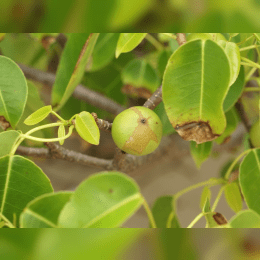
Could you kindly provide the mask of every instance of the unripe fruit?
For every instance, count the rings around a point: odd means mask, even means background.
[[[115,117],[112,126],[112,137],[116,145],[122,150],[130,154],[141,156],[151,153],[159,146],[161,140],[162,134],[162,124],[160,119],[157,114],[148,108],[140,106],[136,106],[125,110]]]
[[[253,125],[250,130],[250,138],[251,142],[254,147],[260,147],[260,122],[258,121],[254,124]]]

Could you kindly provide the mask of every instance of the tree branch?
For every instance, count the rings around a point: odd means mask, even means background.
[[[92,105],[100,108],[115,115],[116,115],[123,111],[125,108],[121,106],[121,105],[99,93],[87,88],[86,87],[82,85],[78,85],[74,91],[73,96],[78,99],[83,100]],[[18,64],[19,66],[22,70],[26,78],[45,84],[51,86],[54,84],[55,80],[55,74],[38,70],[33,68],[27,67],[28,66],[22,64]]]
[[[143,106],[148,108],[152,110],[162,101],[162,86],[160,86],[153,94],[144,104]]]
[[[180,46],[186,43],[186,37],[185,33],[178,33],[176,34],[177,38],[178,39],[176,39],[179,45]]]

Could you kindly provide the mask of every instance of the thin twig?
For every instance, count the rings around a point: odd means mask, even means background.
[[[152,111],[162,100],[162,86],[160,86],[153,94],[144,104],[143,106],[151,109]]]
[[[105,120],[101,119],[98,118],[96,113],[92,112],[94,113],[91,113],[91,114],[94,118],[96,122],[99,129],[107,132],[111,132],[112,125],[113,124]]]
[[[74,91],[73,96],[78,99],[83,100],[92,105],[100,108],[115,115],[116,115],[124,110],[125,108],[121,106],[121,105],[110,99],[97,92],[94,91],[82,85],[78,85]],[[51,86],[54,84],[55,80],[55,74],[28,67],[27,66],[22,64],[18,64],[22,70],[26,78],[42,83],[46,85]]]
[[[186,37],[185,33],[178,33],[176,34],[177,38],[178,39],[176,39],[179,45],[180,46],[186,43]]]

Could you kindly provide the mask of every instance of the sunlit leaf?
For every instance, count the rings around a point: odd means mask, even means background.
[[[60,125],[58,129],[58,137],[60,138],[65,136],[65,129],[64,125]],[[64,139],[63,139],[59,141],[60,145],[63,145],[64,143]]]
[[[240,212],[236,215],[230,220],[230,227],[235,228],[260,228],[260,217],[255,211],[251,210],[245,210]]]
[[[58,228],[58,218],[61,211],[65,205],[69,200],[73,192],[58,192],[56,193],[51,193],[42,195],[36,198],[29,203],[26,207],[22,213],[20,217],[20,227],[23,228]]]
[[[4,215],[12,224],[13,220],[13,215],[15,214],[17,219],[18,219],[25,206],[32,200],[37,197],[43,194],[54,192],[50,182],[48,178],[38,166],[31,161],[23,157],[15,155],[17,156],[7,156],[0,158],[0,173],[1,171],[0,180],[0,213]]]
[[[7,129],[9,127],[15,128],[23,113],[27,98],[28,91],[27,84],[26,80],[23,73],[16,63],[15,63],[10,59],[4,56],[0,56],[0,127],[2,126],[3,129]]]
[[[239,187],[237,183],[236,182],[232,182],[232,183],[226,185],[225,188],[224,193],[225,191],[225,197],[227,202],[230,207],[234,212],[240,212],[238,211],[242,210],[242,200]]]
[[[145,37],[147,33],[121,33],[117,43],[116,52],[116,58],[118,58],[121,53],[124,53],[132,51],[135,47],[141,43],[141,42]]]
[[[24,124],[29,125],[34,125],[42,121],[51,113],[52,109],[53,108],[49,105],[50,106],[46,106],[39,109],[32,114],[28,117],[25,119]]]
[[[183,45],[177,49],[169,59],[164,75],[162,94],[166,112],[171,123],[177,132],[186,140],[193,140],[199,143],[210,141],[215,139],[218,135],[222,134],[226,126],[226,122],[224,112],[222,108],[224,100],[229,88],[230,73],[229,62],[224,50],[216,43],[210,40],[194,40]]]
[[[88,112],[84,111],[82,112],[76,116],[75,126],[78,133],[84,140],[92,144],[97,145],[99,144],[100,136],[100,132],[98,127],[93,116]]]
[[[72,196],[70,202],[66,204],[59,217],[59,223],[61,227],[74,228],[104,228],[119,227],[139,208],[143,201],[142,196],[136,183],[130,178],[128,176],[118,172],[101,172],[103,173],[96,174],[90,177],[82,183],[80,185]]]
[[[11,151],[13,146],[19,137],[20,136],[19,132],[12,130],[8,131],[7,131],[0,133],[0,157],[2,157],[9,154]]]

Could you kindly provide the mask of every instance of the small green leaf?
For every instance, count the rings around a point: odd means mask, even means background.
[[[75,126],[78,133],[81,137],[83,139],[88,142],[92,144],[97,145],[99,144],[100,136],[100,132],[98,127],[93,116],[88,112],[84,111],[82,112],[76,116]]]
[[[169,216],[173,210],[173,196],[161,196],[163,197],[159,197],[155,202],[153,206],[152,211],[156,224],[157,228],[165,228],[167,227],[167,223]],[[176,211],[174,211],[174,216],[171,223],[171,228],[180,228],[180,225],[178,219],[176,215]]]
[[[206,201],[203,208],[203,212],[206,213],[205,216],[207,224],[207,227],[212,228],[217,227],[218,225],[214,219],[213,216],[216,213],[211,211],[211,210],[209,198],[208,196],[206,199]]]
[[[29,125],[34,125],[42,121],[50,114],[52,110],[52,106],[51,105],[40,108],[28,117],[25,119],[24,124]]]
[[[122,80],[125,85],[128,84],[134,87],[140,87],[145,88],[149,90],[153,93],[159,86],[160,84],[158,76],[156,72],[149,63],[148,63],[144,60],[131,60],[133,61],[129,62],[123,70],[121,75],[122,79]]]
[[[11,151],[13,146],[16,142],[20,135],[19,132],[12,130],[8,131],[7,131],[0,133],[0,157],[2,157],[9,154]]]
[[[191,141],[190,144],[190,151],[193,158],[195,162],[198,169],[200,168],[202,163],[210,156],[212,148],[213,142],[207,142],[200,144],[195,143],[197,142]]]
[[[64,50],[59,64],[57,73],[55,83],[52,89],[52,104],[56,111],[60,109],[67,101],[73,92],[76,87],[82,79],[86,66],[89,61],[97,39],[99,35],[98,33],[89,34],[83,33],[72,33],[69,37]]]
[[[255,211],[251,210],[244,210],[235,215],[230,221],[230,227],[235,228],[260,228],[260,217]]]
[[[79,186],[71,197],[70,202],[67,203],[63,209],[59,217],[59,221],[60,227],[73,228],[106,228],[119,227],[140,207],[143,202],[143,198],[136,183],[131,178],[124,174],[113,171],[111,172],[103,172],[93,175],[83,182]]]
[[[23,73],[16,63],[10,59],[4,56],[0,56],[0,126],[5,130],[10,127],[15,128],[23,113],[27,98],[28,92],[27,83],[25,77]]]
[[[56,193],[50,193],[42,195],[36,198],[29,203],[23,211],[20,217],[20,228],[58,228],[58,218],[61,211],[65,205],[69,200],[73,192],[58,192]]]
[[[239,182],[245,200],[249,209],[251,209],[260,214],[260,159],[260,149],[254,149],[247,154],[243,160],[240,166]]]
[[[65,135],[65,129],[64,125],[60,125],[58,129],[58,138],[64,137]],[[59,141],[60,145],[63,145],[64,143],[64,139]]]
[[[240,33],[229,33],[229,36],[233,38],[234,37],[235,37]]]
[[[240,68],[240,52],[239,47],[234,43],[221,40],[217,42],[224,50],[229,60],[230,66],[230,81],[229,85],[231,86],[236,80],[238,76]]]
[[[242,200],[238,184],[236,182],[232,182],[232,183],[227,184],[224,191],[225,193],[225,197],[227,202],[230,207],[234,212],[240,212],[238,211],[242,210]]]
[[[209,187],[205,186],[202,192],[200,202],[200,207],[202,210],[205,209],[205,205],[207,201],[207,198],[210,202],[211,196],[211,189],[210,191]]]
[[[16,156],[7,156],[0,158],[0,213],[4,215],[9,221],[13,223],[13,219],[14,213],[18,219],[21,213],[25,207],[30,201],[39,196],[43,194],[54,192],[50,182],[48,178],[38,166],[31,161],[23,157],[15,155]]]
[[[170,59],[171,52],[169,51],[164,50],[162,51],[161,51],[158,57],[157,64],[157,68],[161,76],[163,76],[166,66],[168,62],[169,57]]]
[[[145,37],[147,33],[121,33],[117,43],[116,52],[116,58],[118,58],[121,53],[124,53],[132,51],[135,47],[141,43],[141,42]]]

